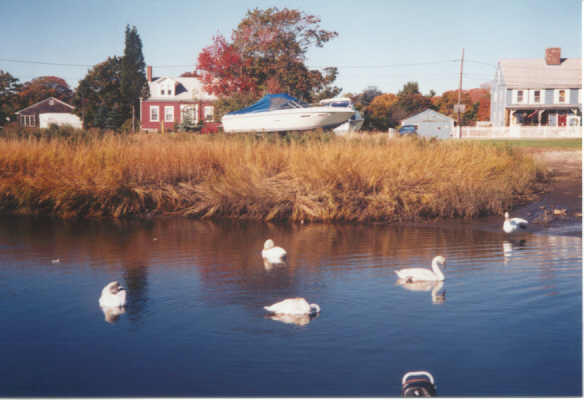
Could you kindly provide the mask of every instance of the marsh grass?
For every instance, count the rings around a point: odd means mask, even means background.
[[[91,140],[75,141],[58,138],[0,138],[0,211],[4,213],[53,215],[64,218],[141,216],[158,214],[194,216],[202,218],[221,217],[279,221],[392,221],[450,217],[470,217],[501,212],[531,196],[537,183],[546,177],[533,160],[510,149],[480,143],[413,139],[387,139],[386,135],[369,135],[353,140],[332,137],[319,131],[308,134],[279,136],[239,135],[173,135],[143,134],[124,136],[106,134]]]

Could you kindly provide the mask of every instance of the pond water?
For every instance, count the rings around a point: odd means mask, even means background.
[[[399,396],[403,374],[414,369],[433,373],[441,396],[551,395],[580,396],[582,391],[582,238],[533,234],[511,240],[501,233],[477,229],[472,225],[419,227],[306,225],[288,226],[248,223],[214,223],[177,218],[140,222],[86,222],[70,223],[24,218],[0,219],[0,292],[3,320],[0,336],[0,396],[336,396]],[[438,253],[447,257],[443,287],[396,285],[395,269],[429,265]],[[321,306],[321,313],[314,319],[272,320],[262,307],[290,297],[302,297]],[[122,315],[105,315],[97,304],[102,287],[115,279],[128,289],[128,303]],[[265,267],[259,254],[267,237],[288,250],[288,266]]]

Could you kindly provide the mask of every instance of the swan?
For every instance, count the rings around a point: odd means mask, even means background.
[[[278,321],[283,323],[296,325],[299,326],[304,326],[308,325],[315,316],[304,314],[271,314],[268,318],[272,320]]]
[[[125,308],[123,307],[112,307],[102,306],[101,308],[104,314],[105,321],[111,324],[115,323],[118,320],[119,316],[125,313]]]
[[[119,285],[118,281],[114,281],[107,284],[103,289],[101,293],[101,297],[99,299],[99,305],[102,307],[123,307],[126,303],[126,295],[127,293],[125,289]]]
[[[281,263],[285,262],[287,256],[287,252],[283,248],[274,246],[273,240],[269,239],[264,242],[264,247],[261,253],[262,257],[270,263],[275,264]]]
[[[424,268],[409,268],[395,271],[399,278],[400,279],[406,282],[429,281],[442,281],[445,279],[444,275],[440,269],[439,265],[445,266],[446,259],[442,256],[435,256],[432,262],[432,270]]]
[[[528,223],[525,219],[519,218],[510,218],[509,213],[505,211],[504,217],[505,215],[505,220],[503,226],[503,231],[508,234],[516,233],[519,229],[524,230],[527,228]]]
[[[281,314],[304,315],[314,315],[320,312],[320,307],[316,304],[310,304],[303,298],[293,298],[289,299],[286,299],[270,306],[265,306],[264,309],[275,314]]]

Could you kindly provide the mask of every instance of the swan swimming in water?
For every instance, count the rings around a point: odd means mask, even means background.
[[[443,281],[445,277],[441,270],[439,266],[440,265],[444,266],[446,261],[443,256],[435,256],[432,262],[432,270],[424,268],[409,268],[395,271],[399,278],[400,279],[408,283],[420,281]]]
[[[266,318],[284,323],[289,324],[300,326],[305,326],[309,324],[313,318],[316,318],[316,315],[298,314],[271,314]]]
[[[262,257],[270,263],[275,264],[284,263],[287,257],[287,252],[283,248],[274,246],[273,240],[269,239],[264,242],[264,247],[261,253]]]
[[[304,315],[314,315],[320,312],[320,307],[316,304],[310,304],[303,298],[293,298],[289,299],[286,299],[270,306],[265,306],[264,309],[275,314],[281,314]]]
[[[517,232],[521,229],[522,230],[526,230],[528,223],[525,219],[519,218],[510,218],[509,213],[505,211],[504,217],[505,215],[505,220],[503,226],[503,231],[508,234],[511,234]]]
[[[127,293],[125,289],[119,285],[118,281],[114,281],[107,284],[103,289],[101,295],[99,299],[99,305],[102,307],[123,307],[126,303],[126,297]]]
[[[101,308],[104,314],[105,321],[111,324],[115,323],[119,318],[119,316],[125,313],[125,308],[123,307],[106,307],[102,306]]]

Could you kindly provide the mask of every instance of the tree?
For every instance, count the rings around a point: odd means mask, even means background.
[[[13,77],[10,73],[0,70],[0,126],[1,126],[14,119],[13,114],[19,109],[18,94],[21,88],[17,78]]]
[[[411,116],[430,108],[430,109],[434,108],[431,100],[431,96],[425,96],[420,93],[417,82],[407,82],[402,89],[397,95],[398,99],[393,115],[396,120],[400,121]]]
[[[454,105],[458,103],[458,90],[445,91],[440,97],[439,97],[434,100],[434,106],[439,112],[457,120],[457,114],[454,110]],[[462,91],[461,96],[461,104],[465,104],[465,111],[462,115],[462,124],[465,125],[476,119],[475,115],[476,111],[474,107],[468,91]]]
[[[308,49],[313,46],[321,47],[327,42],[337,36],[337,32],[320,29],[320,18],[297,10],[274,8],[263,10],[259,9],[249,10],[246,16],[232,33],[232,41],[228,42],[221,34],[213,38],[214,43],[199,54],[197,67],[202,73],[202,79],[208,91],[221,96],[239,92],[257,94],[275,90],[282,91],[309,102],[319,97],[319,92],[326,96],[332,93],[337,93],[341,91],[330,87],[337,74],[336,69],[326,69],[324,74],[317,70],[309,70],[304,63]]]
[[[81,116],[86,127],[92,127],[118,129],[124,121],[123,106],[120,100],[121,86],[121,58],[114,56],[101,63],[94,66],[80,82],[73,99],[73,103],[76,108],[76,112]]]
[[[384,131],[388,128],[397,126],[400,122],[394,118],[393,113],[395,112],[398,101],[398,97],[394,94],[389,93],[380,95],[374,98],[367,108],[367,114],[369,121],[369,125],[370,129],[374,129]]]
[[[69,104],[73,96],[73,92],[65,80],[55,76],[41,76],[25,83],[19,93],[19,102],[21,107],[24,108],[50,97],[54,97]]]
[[[120,118],[124,120],[132,117],[132,106],[135,110],[139,110],[139,99],[146,84],[145,63],[142,51],[142,42],[135,26],[131,28],[127,24],[125,32],[125,45],[124,54],[121,60],[120,87],[121,101],[121,113]]]

